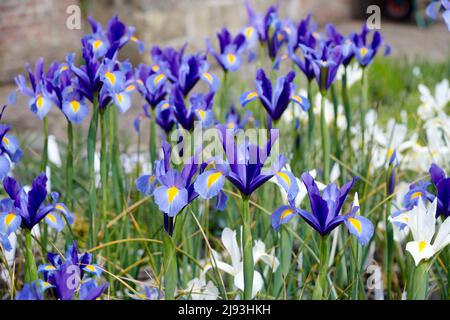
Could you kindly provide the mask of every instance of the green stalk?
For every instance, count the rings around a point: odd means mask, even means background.
[[[308,99],[310,103],[310,107],[308,110],[308,136],[307,134],[309,152],[314,155],[314,132],[315,122],[314,105],[312,93],[312,81],[308,79],[307,91]],[[308,168],[312,168],[313,166],[313,162],[312,164],[313,157],[309,156],[311,157],[307,157],[308,159]]]
[[[412,279],[410,280],[407,292],[407,300],[427,300],[428,284],[428,277],[429,267],[430,267],[428,262],[422,261],[419,265],[415,267],[412,275]]]
[[[155,112],[152,108],[151,110],[150,127],[150,131],[149,144],[150,142],[149,148],[150,162],[153,170],[154,161],[156,161],[157,148],[156,145],[157,138],[156,137],[156,127],[155,116],[156,116]]]
[[[366,166],[365,161],[365,111],[367,107],[368,101],[368,89],[367,72],[366,68],[363,68],[362,73],[361,87],[362,87],[360,106],[360,117],[361,139],[361,154],[362,152],[361,161],[361,172],[365,172],[364,170]]]
[[[173,300],[175,296],[175,291],[177,284],[178,280],[177,267],[176,246],[173,239],[167,232],[163,232],[163,257],[164,279],[164,285],[165,299],[169,300]]]
[[[108,192],[110,192],[109,188],[107,188],[108,180],[108,175],[107,164],[108,166],[107,157],[107,148],[105,118],[105,113],[104,111],[100,113],[100,131],[101,139],[100,162],[100,174],[102,194],[101,211],[103,219],[107,218],[106,217],[107,211]]]
[[[74,148],[73,135],[73,128],[72,123],[68,120],[67,127],[67,134],[68,142],[67,151],[66,174],[66,204],[71,211],[72,209],[72,199],[73,177],[73,152]]]
[[[385,245],[384,256],[384,266],[386,273],[386,280],[387,282],[386,286],[387,290],[387,299],[390,300],[392,299],[392,276],[393,256],[394,242],[393,229],[392,225],[389,221],[389,217],[391,212],[391,208],[392,198],[389,192],[389,184],[391,172],[394,169],[391,164],[388,169],[386,176],[386,196],[388,197],[388,201],[386,203],[386,207],[384,220],[386,233]]]
[[[48,141],[49,131],[48,122],[48,118],[46,115],[43,120],[44,140],[43,151],[41,163],[41,172],[45,172],[46,170],[47,165],[48,161]]]
[[[96,231],[95,216],[97,209],[97,197],[95,181],[95,154],[97,134],[99,112],[98,101],[98,96],[95,94],[93,104],[93,112],[91,120],[88,134],[87,149],[87,153],[89,173],[89,245],[91,248],[96,246]]]
[[[242,202],[242,208],[243,230],[243,250],[244,272],[244,300],[250,300],[252,297],[253,280],[254,272],[254,267],[252,242],[251,221],[251,217],[249,209],[249,198],[243,195]]]
[[[320,260],[319,271],[315,286],[313,293],[313,300],[319,300],[326,299],[327,295],[327,281],[328,259],[329,251],[328,236],[321,236],[320,241]]]
[[[349,159],[349,163],[352,163],[352,154],[353,156],[352,147],[351,134],[352,112],[350,102],[348,94],[347,77],[347,68],[344,69],[344,73],[342,76],[342,89],[341,87],[342,98],[347,125],[346,130],[346,139]]]
[[[36,264],[33,252],[31,230],[27,229],[24,229],[25,237],[25,263],[26,267],[25,276],[25,283],[30,283],[38,280],[38,276]]]
[[[325,101],[327,92],[322,90],[321,95],[322,95],[321,102],[321,108],[320,121],[322,141],[323,158],[324,164],[323,174],[324,180],[322,182],[327,183],[329,179],[330,167],[330,146],[329,131],[328,127],[326,123],[325,112]]]

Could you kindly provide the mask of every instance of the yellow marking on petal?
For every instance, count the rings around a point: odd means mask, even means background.
[[[294,210],[292,209],[287,209],[282,212],[280,220],[281,220],[287,217],[293,213],[294,213]]]
[[[154,83],[156,85],[160,82],[165,78],[165,75],[163,74],[159,74],[156,78],[155,76]]]
[[[252,35],[254,31],[254,28],[252,27],[247,27],[244,32],[244,33],[246,37],[246,38],[250,38]]]
[[[57,268],[51,265],[48,265],[47,267],[46,265],[44,269],[47,270],[54,270]]]
[[[56,217],[51,213],[50,212],[47,216],[49,220],[53,223],[56,223]]]
[[[142,85],[144,85],[143,81],[140,79],[138,79],[137,82]]]
[[[234,64],[236,61],[236,55],[230,53],[226,55],[227,59],[227,60],[230,64]]]
[[[129,92],[134,91],[136,88],[136,86],[132,84],[130,86],[129,84],[126,88],[126,91]]]
[[[11,213],[7,215],[6,214],[5,221],[6,226],[9,226],[12,222],[16,216],[16,215]]]
[[[73,112],[77,113],[80,107],[80,103],[76,100],[72,100],[70,103],[71,105],[71,109],[72,107]]]
[[[152,70],[155,72],[159,71],[160,68],[159,65],[154,65],[153,67],[152,65]]]
[[[209,83],[212,83],[213,81],[212,75],[210,73],[206,72],[204,72],[203,75],[207,80]]]
[[[155,176],[151,175],[148,180],[151,184],[156,178]]]
[[[360,50],[360,53],[363,58],[368,52],[368,49],[366,47],[362,47]]]
[[[110,72],[107,72],[106,71],[105,76],[112,85],[114,85],[116,81],[116,78],[114,74]]]
[[[352,226],[356,229],[358,234],[361,234],[361,228],[362,230],[361,222],[358,220],[354,218],[349,218],[348,220]]]
[[[100,40],[95,40],[93,43],[93,48],[94,50],[98,50],[98,48],[104,43]]]
[[[10,142],[6,135],[2,138],[3,143],[7,146],[9,146]]]
[[[248,100],[253,99],[253,98],[258,96],[257,92],[251,91],[253,92],[248,93],[248,96],[247,94],[246,100]]]
[[[235,123],[231,121],[227,123],[227,127],[230,129],[234,129],[235,127]]]
[[[65,71],[69,69],[67,65],[65,65],[60,68],[60,72],[61,72]]]
[[[411,195],[411,199],[414,199],[419,197],[422,196],[422,192],[418,191],[419,192],[416,192]]]
[[[292,99],[301,104],[303,104],[303,98],[302,100],[301,96],[295,95],[292,97]]]
[[[204,120],[205,116],[205,111],[200,109],[196,111],[198,112],[201,119]]]
[[[387,152],[387,156],[389,160],[392,156],[394,152],[394,149],[393,148],[389,148]]]
[[[167,190],[168,200],[169,204],[171,204],[176,196],[178,195],[179,191],[176,187],[171,187]]]
[[[288,186],[289,187],[291,183],[289,176],[285,173],[281,172],[279,172],[275,174],[277,175],[277,176],[281,178],[281,179],[285,181],[285,182]]]
[[[167,103],[164,103],[161,107],[162,110],[168,109],[170,107],[169,103],[165,102]]]
[[[137,42],[140,40],[135,36],[132,36],[131,39],[132,41]]]
[[[92,272],[95,272],[96,270],[95,266],[91,265],[86,265],[85,268],[86,269]]]
[[[59,210],[65,213],[66,211],[66,210],[62,205],[58,204],[56,206],[55,204],[55,209]]]
[[[419,245],[419,253],[420,253],[424,250],[427,245],[427,242],[425,241],[420,241],[418,245]]]
[[[217,172],[212,174],[208,177],[207,182],[207,186],[208,190],[221,176],[222,178],[222,174],[221,172]]]
[[[122,94],[118,93],[120,94],[116,94],[116,97],[119,103],[122,103],[123,99],[123,98]]]
[[[36,104],[38,108],[38,109],[42,109],[44,101],[44,100],[42,96],[42,95],[39,94],[37,97],[37,101]]]
[[[280,33],[278,33],[277,36],[278,41],[280,41],[280,42],[284,40],[284,35]]]

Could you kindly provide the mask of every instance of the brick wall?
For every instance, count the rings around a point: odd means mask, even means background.
[[[202,48],[206,37],[213,37],[222,26],[226,26],[235,32],[245,25],[247,18],[242,0],[86,0],[0,0],[0,82],[11,81],[13,76],[23,71],[24,63],[33,62],[41,56],[47,59],[63,59],[67,53],[77,50],[82,31],[66,29],[66,8],[72,4],[80,4],[87,13],[104,24],[112,15],[116,14],[127,23],[136,26],[138,35],[146,44],[177,45],[189,42],[192,49]],[[311,11],[319,22],[347,20],[351,13],[351,0],[279,0],[281,14],[297,21]],[[250,0],[258,10],[262,11],[276,0]],[[128,49],[123,53],[135,63],[141,59],[134,50]],[[83,28],[89,27],[84,23]]]
[[[41,56],[51,59],[64,59],[65,52],[73,51],[77,47],[80,36],[80,31],[73,31],[67,32],[65,21],[67,16],[66,11],[67,6],[79,2],[76,0],[0,0],[0,82],[10,81],[17,72],[23,72],[24,64],[28,61],[33,62]]]

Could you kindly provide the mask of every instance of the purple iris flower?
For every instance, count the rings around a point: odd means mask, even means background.
[[[161,49],[155,45],[152,50],[152,58],[155,65],[152,67],[155,68],[156,72],[164,74],[182,93],[185,98],[198,82],[200,80],[205,81],[209,86],[211,91],[217,91],[219,83],[217,79],[213,74],[209,72],[209,66],[206,60],[206,55],[201,53],[191,54],[188,55],[184,53],[185,49],[185,45],[178,51],[172,48]]]
[[[309,60],[313,68],[314,72],[319,88],[322,93],[328,90],[331,85],[334,81],[336,77],[339,66],[342,61],[342,50],[340,46],[334,46],[329,42],[321,41],[321,42],[316,50],[314,50],[306,46],[302,46],[305,58]]]
[[[378,51],[383,44],[383,39],[379,31],[374,31],[371,43],[368,38],[370,31],[366,23],[363,23],[361,33],[357,34],[353,36],[353,49],[356,58],[362,67],[365,67],[371,63],[375,57]],[[385,45],[385,49],[384,54],[387,55],[390,53],[390,46]]]
[[[432,184],[421,180],[416,183],[411,184],[408,191],[405,195],[403,199],[403,205],[407,211],[411,210],[414,206],[418,205],[419,198],[422,198],[422,200],[425,204],[428,201],[433,203],[435,196],[428,191],[428,187]]]
[[[214,116],[212,109],[215,92],[213,91],[206,94],[196,94],[191,96],[189,100],[190,106],[187,106],[181,90],[175,85],[170,96],[169,105],[173,107],[173,112],[177,122],[182,128],[189,131],[193,130],[195,120],[201,121],[203,123],[207,126],[211,124]]]
[[[295,77],[295,73],[292,71],[288,73],[285,77],[278,78],[274,87],[262,69],[258,69],[255,82],[256,91],[248,91],[241,95],[240,100],[241,105],[244,106],[251,101],[255,100],[257,97],[259,99],[269,115],[271,119],[275,121],[281,118],[282,115],[287,108],[290,102],[293,102],[299,106],[305,111],[309,110],[310,104],[307,98],[295,94],[295,85],[293,81]]]
[[[274,143],[277,138],[277,134],[272,131],[269,141],[262,148],[246,140],[239,144],[235,139],[235,131],[227,128],[223,125],[217,126],[225,155],[225,161],[215,161],[215,168],[201,173],[197,179],[194,186],[196,191],[203,198],[208,199],[219,195],[218,202],[224,194],[222,190],[225,180],[228,180],[239,190],[243,197],[248,197],[266,182],[279,172],[284,163],[279,162],[267,169],[263,169],[270,154]]]
[[[335,228],[345,221],[346,216],[339,214],[344,203],[351,189],[358,178],[356,176],[351,182],[344,184],[340,190],[334,183],[327,186],[321,196],[319,189],[311,175],[308,173],[303,173],[302,178],[308,193],[310,201],[312,214],[303,210],[299,213],[308,224],[323,236],[328,234]]]
[[[244,3],[246,8],[248,19],[248,23],[249,27],[256,31],[258,35],[259,41],[262,42],[266,41],[265,24],[264,25],[265,17],[262,13],[256,12],[254,10],[251,6],[248,0],[244,0]],[[271,6],[268,10],[269,13],[273,10]]]
[[[210,39],[207,40],[207,44],[208,50],[211,54],[217,61],[224,71],[229,71],[233,72],[238,70],[241,65],[241,55],[245,48],[246,42],[246,38],[241,32],[233,38],[229,30],[223,28],[217,35],[219,42],[219,51],[217,51],[213,48]]]
[[[431,19],[436,20],[438,14],[440,11],[442,7],[444,11],[443,10],[442,17],[443,17],[449,31],[450,31],[450,1],[448,0],[437,0],[433,1],[428,5],[426,9],[426,13]]]
[[[20,161],[22,157],[22,151],[18,139],[14,135],[10,134],[11,128],[9,125],[4,124],[0,124],[0,180],[2,180],[8,173],[10,169],[10,161],[16,163]],[[2,109],[0,113],[0,120],[2,117],[3,113],[6,108],[6,104]]]
[[[15,297],[15,300],[28,300],[33,301],[38,300],[42,300],[44,299],[42,294],[43,292],[42,287],[40,282],[39,281],[37,282],[29,283],[25,283],[22,289],[23,290],[18,291]]]
[[[354,49],[353,51],[353,46],[356,40],[357,35],[354,33],[347,37],[343,36],[336,28],[333,24],[328,24],[326,27],[327,38],[332,44],[341,48],[342,58],[342,65],[346,67],[349,65],[355,56]]]
[[[296,36],[293,41],[289,44],[289,55],[292,61],[294,62],[307,78],[310,82],[315,76],[313,66],[310,60],[305,58],[303,53],[303,59],[297,55],[300,50],[302,45],[313,50],[315,49],[317,43],[316,34],[315,29],[316,31],[317,26],[311,22],[311,15],[308,15],[305,19],[301,20],[299,24],[297,29]]]
[[[444,170],[437,165],[436,164],[432,164],[429,170],[430,175],[433,183],[437,191],[437,208],[436,215],[446,217],[450,216],[450,177],[447,177]]]
[[[140,64],[136,71],[136,81],[138,90],[142,96],[150,106],[154,109],[160,102],[164,100],[167,94],[167,77],[164,73],[159,73],[159,66],[148,66],[144,64]]]
[[[103,30],[100,24],[91,18],[89,20],[93,33],[82,38],[82,56],[85,63],[79,67],[75,66],[75,54],[68,55],[66,59],[67,65],[77,78],[80,92],[89,100],[93,102],[96,95],[98,94],[99,109],[104,109],[113,100],[122,111],[125,110],[128,103],[127,97],[123,97],[116,89],[120,88],[119,83],[113,91],[111,87],[103,89],[104,85],[105,70],[115,63],[111,62],[105,63],[110,60],[115,61],[119,50],[130,41],[137,41],[133,35],[134,31],[134,27],[126,27],[117,17],[113,17],[109,22],[107,30]],[[129,73],[133,70],[128,70],[124,73]],[[120,67],[113,66],[114,70]],[[129,76],[125,76],[127,81]],[[119,93],[119,96],[114,95]]]
[[[278,12],[277,7],[271,6],[268,10],[264,18],[264,27],[265,37],[267,45],[268,54],[271,59],[275,60],[280,49],[283,45],[288,42],[288,38],[280,20],[278,16]]]
[[[204,168],[204,165],[200,166],[196,164],[192,156],[183,166],[180,171],[172,168],[170,164],[171,150],[170,144],[164,141],[162,145],[163,159],[155,162],[154,171],[152,174],[147,174],[140,177],[136,180],[136,188],[142,193],[147,196],[153,195],[156,203],[164,215],[164,226],[167,233],[172,234],[176,215],[198,197],[198,193],[194,189],[195,176],[200,167],[201,172]]]
[[[249,110],[247,110],[243,118],[236,110],[235,106],[231,105],[230,109],[227,113],[225,117],[225,124],[228,130],[229,129],[243,129],[246,124],[253,118],[253,113]],[[255,126],[257,127],[258,124],[256,122]]]
[[[44,290],[51,289],[58,300],[74,300],[78,291],[78,300],[95,300],[102,294],[107,287],[108,283],[99,284],[97,280],[102,275],[102,269],[97,265],[92,263],[92,254],[89,253],[79,254],[75,240],[66,253],[64,260],[58,253],[47,253],[48,264],[43,264],[38,267],[38,272],[43,274],[44,280],[43,284],[45,285]]]

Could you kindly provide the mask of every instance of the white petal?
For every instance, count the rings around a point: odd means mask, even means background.
[[[233,269],[237,269],[239,264],[241,261],[241,256],[240,249],[237,242],[236,235],[236,231],[229,229],[230,228],[225,228],[222,233],[222,235],[221,239],[224,246],[230,255],[232,261]]]
[[[428,243],[424,242],[424,247],[421,248],[422,242],[424,241],[414,241],[407,243],[406,248],[406,249],[412,256],[415,262],[416,266],[419,264],[422,259],[428,259],[432,257],[434,253],[433,251],[433,247]]]
[[[439,252],[441,250],[445,247],[450,243],[450,217],[447,217],[440,227],[434,242],[433,244],[434,252],[435,253]]]
[[[252,294],[252,298],[254,298],[257,294],[263,287],[264,282],[261,275],[258,271],[254,271],[253,283]],[[243,270],[236,275],[236,276],[234,280],[234,283],[236,287],[242,291],[244,291],[244,277]]]

